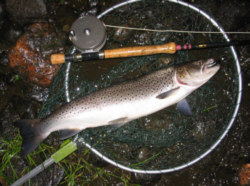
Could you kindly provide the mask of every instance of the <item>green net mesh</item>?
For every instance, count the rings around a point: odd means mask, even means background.
[[[171,169],[185,164],[201,156],[217,142],[219,138],[225,131],[232,120],[237,104],[239,77],[235,61],[230,48],[219,48],[194,51],[185,51],[174,54],[164,54],[149,56],[121,59],[92,61],[81,63],[72,63],[69,74],[69,96],[72,100],[111,85],[117,83],[138,77],[161,68],[190,61],[209,58],[213,58],[221,63],[222,68],[210,81],[190,95],[187,98],[192,110],[192,117],[185,117],[178,112],[175,105],[151,115],[131,122],[120,128],[116,128],[109,126],[87,129],[83,131],[74,138],[80,146],[83,141],[100,152],[104,156],[120,164],[134,169],[147,170],[160,170]],[[195,30],[204,31],[219,31],[207,18],[187,7],[166,1],[143,1],[125,5],[110,12],[104,15],[101,19],[105,24],[125,26],[141,28],[160,29]],[[226,40],[221,34],[190,34],[170,33],[150,32],[112,28],[107,28],[107,42],[104,49],[115,48],[129,46],[163,44],[173,41],[180,44],[191,43],[222,42]],[[65,74],[67,65],[64,64],[55,78],[50,90],[50,95],[43,107],[39,117],[44,117],[62,105],[66,103],[65,86]]]

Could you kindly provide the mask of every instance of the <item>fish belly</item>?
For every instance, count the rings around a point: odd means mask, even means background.
[[[138,118],[151,114],[176,103],[187,96],[188,94],[184,91],[180,89],[180,90],[173,95],[165,99],[160,99],[156,98],[157,95],[152,96],[130,101],[122,102],[118,103],[114,100],[113,105],[112,103],[100,105],[99,107],[89,109],[79,113],[60,121],[55,124],[56,128],[53,130],[70,129],[76,129],[83,130],[81,129],[96,127],[112,124],[120,124],[111,122],[112,121],[118,120],[122,118],[127,122],[131,121]]]

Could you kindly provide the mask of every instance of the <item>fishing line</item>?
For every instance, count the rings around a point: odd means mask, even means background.
[[[153,32],[166,33],[170,32],[171,33],[178,33],[195,34],[221,34],[221,32],[219,31],[196,31],[176,30],[168,29],[164,30],[154,29],[141,28],[131,27],[123,26],[109,25],[104,23],[105,28],[106,27],[113,28],[124,29],[131,30],[144,31]],[[229,34],[250,34],[250,32],[246,32],[230,31],[224,31],[224,33]]]

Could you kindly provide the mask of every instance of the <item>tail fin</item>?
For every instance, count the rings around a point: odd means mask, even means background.
[[[21,152],[24,156],[31,152],[36,148],[37,148],[44,138],[40,135],[39,129],[38,125],[39,126],[40,119],[36,119],[34,120],[20,120],[14,123],[14,125],[18,127],[20,130],[21,135],[23,139],[22,146],[22,152]]]

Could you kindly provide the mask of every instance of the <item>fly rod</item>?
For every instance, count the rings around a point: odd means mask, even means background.
[[[164,53],[173,54],[179,51],[187,50],[200,49],[216,48],[221,47],[237,46],[250,45],[250,40],[241,40],[239,41],[235,41],[216,43],[210,43],[193,45],[193,44],[176,45],[176,43],[172,42],[166,44],[160,45],[140,46],[111,49],[100,51],[75,54],[68,55],[62,54],[52,54],[51,57],[51,64],[59,64],[67,62],[74,62],[91,60],[96,59],[103,59],[118,58],[131,57],[149,55]]]

